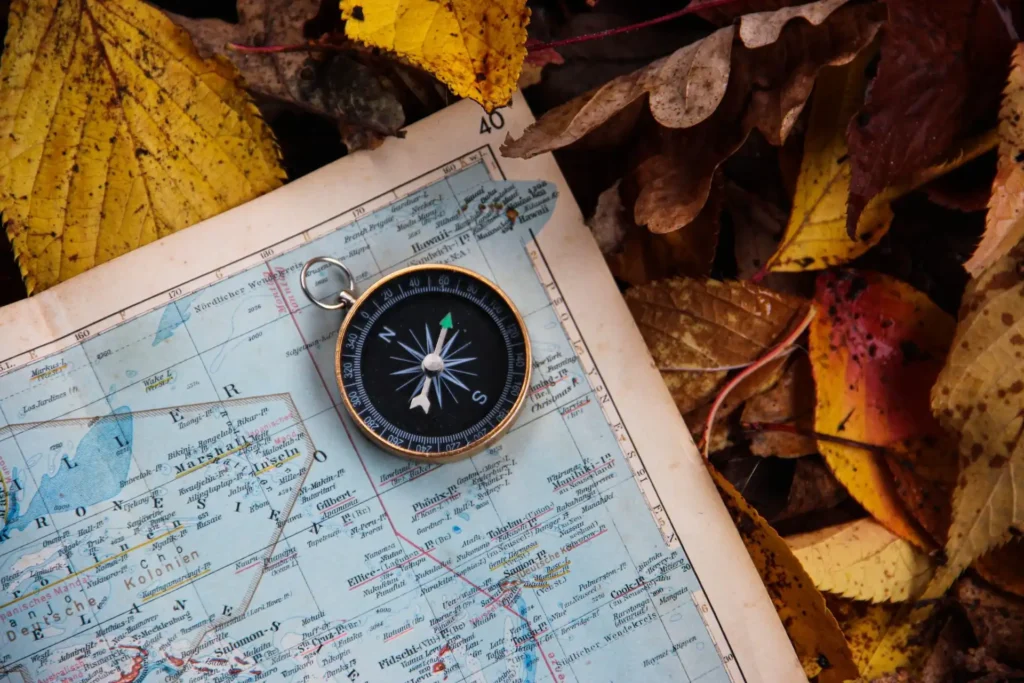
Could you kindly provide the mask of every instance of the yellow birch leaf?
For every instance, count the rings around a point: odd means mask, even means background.
[[[858,520],[787,538],[787,542],[818,589],[853,599],[874,602],[901,602],[918,594],[933,574],[928,556],[872,519],[865,518]]]
[[[998,165],[988,205],[985,232],[973,255],[963,266],[975,278],[987,267],[1008,253],[1024,236],[1024,171],[1019,160],[1024,152],[1024,131],[1019,124],[1024,112],[1024,44],[1018,44],[1013,54],[1012,67],[1004,93],[998,129],[999,140]]]
[[[837,683],[858,677],[848,644],[834,617],[825,604],[825,600],[786,543],[759,513],[750,506],[730,482],[710,465],[709,471],[764,583],[809,678],[816,676],[819,683]]]
[[[996,144],[997,138],[993,132],[968,141],[946,161],[922,171],[904,185],[888,188],[870,200],[859,219],[856,238],[851,240],[847,232],[847,208],[851,176],[846,139],[847,123],[860,107],[866,81],[865,68],[873,53],[866,50],[848,65],[823,69],[817,80],[791,214],[779,247],[766,266],[769,271],[792,272],[822,269],[846,263],[868,251],[887,233],[893,218],[891,202],[899,197],[985,153]]]
[[[278,186],[284,177],[273,136],[240,86],[235,70],[225,60],[201,60],[186,35],[159,11],[137,0],[15,0],[11,6],[8,32],[0,70],[0,206],[29,293],[39,291],[105,261],[233,207]]]
[[[1011,530],[1024,528],[1024,440],[1024,271],[1024,244],[1020,244],[967,285],[953,342],[945,365],[931,391],[931,408],[943,427],[959,435],[959,475],[953,495],[951,521],[945,550],[947,561],[925,593],[926,599],[942,596],[964,568],[985,552],[1011,539]]]
[[[362,43],[390,51],[409,62],[430,72],[451,88],[456,95],[473,99],[489,110],[507,103],[516,89],[526,52],[527,26],[531,14],[524,0],[450,0],[443,2],[432,0],[341,0],[340,5],[346,36]]]
[[[933,606],[919,607],[913,604],[870,603],[830,597],[827,604],[836,617],[852,651],[853,659],[864,680],[874,680],[903,668],[910,673],[920,668],[932,650],[933,643],[939,634],[932,619]]]

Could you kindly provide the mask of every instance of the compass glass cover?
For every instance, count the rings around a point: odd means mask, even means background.
[[[528,368],[528,353],[520,318],[502,295],[492,285],[468,273],[438,266],[401,272],[373,289],[352,313],[343,331],[338,368],[342,387],[351,408],[365,428],[398,449],[427,454],[460,450],[490,436],[520,404]]]

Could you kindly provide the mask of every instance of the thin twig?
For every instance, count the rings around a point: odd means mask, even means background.
[[[247,54],[267,54],[297,52],[322,51],[343,51],[351,49],[349,46],[345,46],[319,42],[307,42],[298,44],[286,45],[254,46],[235,43],[228,43],[227,48],[232,51]]]
[[[792,424],[784,423],[749,422],[741,424],[744,430],[751,433],[764,431],[788,433],[810,437],[819,440],[882,454],[888,453],[889,449],[882,446],[874,445],[819,432],[813,430],[802,428]]]
[[[737,385],[754,372],[768,363],[782,356],[794,344],[796,340],[809,325],[815,315],[814,307],[810,306],[806,315],[796,327],[784,338],[757,361],[733,377],[721,390],[713,403],[706,419],[704,432],[701,441],[702,452],[706,461],[708,458],[713,424],[718,410],[727,396]]]
[[[554,41],[547,43],[540,43],[526,46],[529,52],[562,47],[570,45],[602,39],[654,26],[701,10],[713,8],[734,3],[738,0],[706,0],[702,2],[691,2],[683,8],[662,16],[629,25]]]

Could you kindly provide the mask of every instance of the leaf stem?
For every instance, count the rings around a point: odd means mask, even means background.
[[[709,459],[709,451],[713,425],[718,410],[729,393],[741,382],[747,377],[768,363],[784,355],[806,329],[814,318],[816,311],[813,306],[809,306],[804,318],[777,344],[755,362],[734,376],[720,391],[712,405],[707,417],[701,440],[701,449],[705,460]]]
[[[246,45],[235,43],[227,43],[227,48],[232,51],[247,54],[272,54],[277,53],[300,52],[324,50],[325,51],[341,51],[349,48],[343,46],[317,42],[305,42],[300,44],[260,46]]]
[[[749,422],[741,424],[745,431],[752,432],[758,432],[763,431],[787,433],[811,437],[819,440],[882,454],[889,452],[887,448],[819,432],[809,429],[802,428],[792,424],[782,423]]]
[[[688,15],[704,9],[709,9],[734,3],[738,0],[704,0],[691,2],[685,7],[665,15],[633,24],[588,34],[581,35],[545,43],[527,44],[528,53],[545,49],[552,49],[585,42],[602,39],[650,27]]]

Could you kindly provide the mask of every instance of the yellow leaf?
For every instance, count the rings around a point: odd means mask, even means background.
[[[857,677],[857,669],[853,662],[851,651],[835,619],[826,606],[824,599],[785,542],[729,482],[710,465],[709,470],[754,562],[809,678],[817,675],[819,683],[837,683]]]
[[[922,171],[904,185],[888,188],[870,200],[859,219],[856,238],[852,240],[847,233],[847,207],[851,176],[846,139],[847,123],[860,107],[866,80],[865,68],[873,53],[866,50],[846,66],[823,69],[817,80],[792,209],[785,233],[776,252],[767,263],[767,270],[781,272],[817,270],[846,263],[865,253],[887,233],[893,218],[891,201],[983,154],[994,146],[997,138],[991,133],[968,141],[947,161]]]
[[[923,588],[932,574],[931,563],[926,555],[869,517],[859,520],[787,538],[787,543],[819,589],[849,598],[874,602],[899,602],[911,598]]]
[[[947,561],[924,596],[932,598],[943,595],[962,570],[988,550],[1008,540],[1012,529],[1024,526],[1024,444],[1021,439],[1024,430],[1024,245],[1018,245],[966,287],[952,348],[931,393],[932,410],[944,427],[959,435],[959,475],[953,496],[952,517],[945,549]]]
[[[891,674],[900,669],[912,671],[919,669],[932,650],[933,643],[938,635],[935,623],[930,618],[934,612],[931,606],[917,607],[913,604],[868,603],[839,598],[830,598],[827,604],[835,615],[852,651],[854,661],[864,679],[871,680]]]
[[[11,7],[7,40],[0,69],[0,199],[9,236],[30,293],[36,292],[144,244],[208,218],[278,186],[284,177],[271,133],[239,84],[233,67],[221,60],[200,60],[185,33],[155,9],[137,0],[15,0]]]
[[[475,100],[489,110],[507,103],[515,90],[526,54],[527,25],[531,16],[525,0],[450,0],[443,2],[432,0],[341,0],[340,5],[346,36],[359,42],[393,52],[407,61],[432,73],[457,95]]]
[[[1024,150],[1024,131],[1019,124],[1024,112],[1024,44],[1018,44],[1013,54],[1012,67],[1004,93],[998,129],[999,140],[998,167],[989,201],[984,234],[974,253],[964,266],[972,276],[977,276],[986,268],[1009,252],[1012,247],[1024,237],[1024,172],[1019,159]]]

